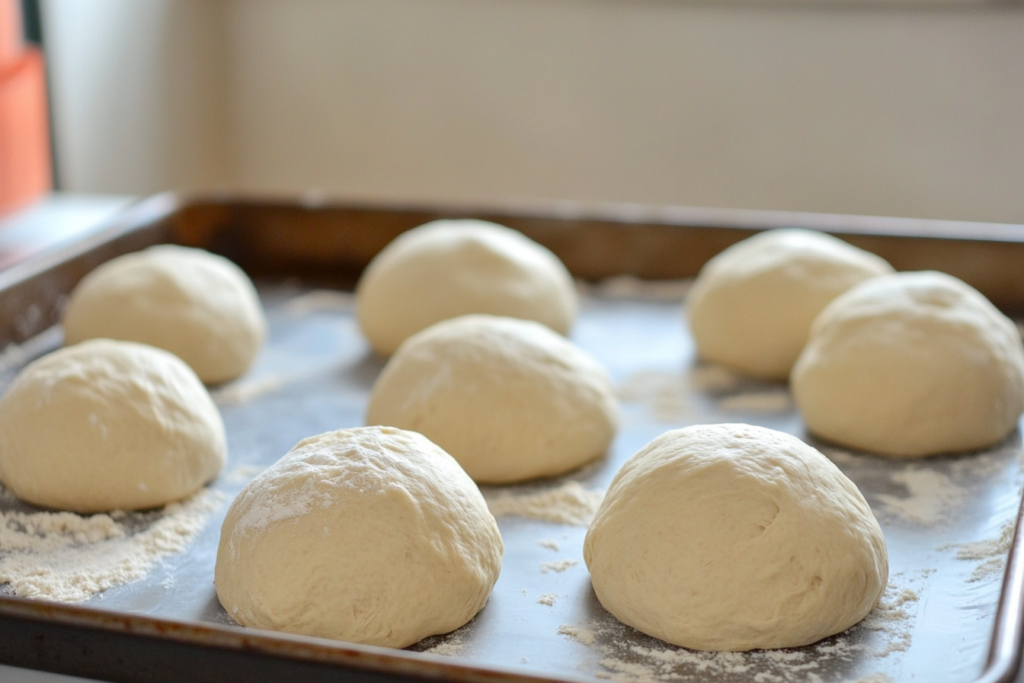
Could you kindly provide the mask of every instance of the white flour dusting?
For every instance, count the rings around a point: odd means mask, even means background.
[[[537,599],[537,603],[549,606],[554,606],[557,598],[557,594],[553,593],[544,593]]]
[[[287,312],[294,315],[303,315],[321,312],[346,312],[354,309],[355,299],[354,293],[335,290],[313,290],[295,297],[284,304],[283,309]]]
[[[596,641],[595,634],[589,630],[562,624],[558,629],[558,633],[562,635],[566,635],[580,643],[587,646],[593,645]]]
[[[566,559],[558,561],[546,562],[541,564],[541,573],[545,573],[554,572],[559,573],[563,572],[569,568],[578,565],[580,561],[573,559]]]
[[[596,677],[626,683],[659,683],[682,680],[702,680],[738,674],[756,683],[820,683],[838,665],[855,661],[865,654],[883,657],[905,650],[910,641],[910,615],[907,609],[919,599],[915,592],[890,583],[884,597],[869,617],[846,633],[800,649],[758,650],[746,652],[703,652],[676,647],[640,635],[634,630],[614,620],[586,626],[561,625],[557,632],[593,649],[597,656],[595,663],[601,668],[593,673]],[[883,636],[882,647],[876,649],[858,641],[866,630]],[[864,683],[880,683],[888,679],[880,673],[857,679]]]
[[[245,535],[254,534],[258,537],[268,527],[279,522],[308,514],[314,508],[330,508],[334,502],[331,492],[319,489],[316,479],[305,479],[301,486],[278,490],[279,495],[274,499],[274,505],[249,504],[244,513],[236,524],[235,531]]]
[[[225,480],[232,483],[243,483],[247,482],[255,476],[266,469],[264,466],[252,465],[239,465],[223,476]]]
[[[167,505],[156,520],[140,531],[131,534],[115,517],[125,518],[126,514],[81,516],[65,512],[22,513],[9,511],[0,514],[3,520],[0,538],[4,552],[0,560],[0,582],[9,584],[12,593],[19,596],[65,602],[81,602],[103,591],[144,577],[155,563],[164,557],[184,551],[203,527],[209,515],[224,500],[221,494],[204,490],[187,500]]]
[[[708,394],[720,395],[733,389],[741,382],[736,375],[718,365],[697,365],[682,373],[654,371],[644,371],[635,373],[622,382],[615,391],[622,401],[640,403],[646,406],[654,418],[661,421],[671,422],[691,417],[700,412],[700,407],[695,400],[697,396]]]
[[[993,477],[999,476],[1004,468],[1003,458],[997,456],[997,452],[988,452],[986,453],[974,453],[967,457],[962,457],[950,463],[949,471],[952,478],[957,481],[968,481],[987,480]],[[1017,451],[1023,454],[1024,451]]]
[[[893,583],[889,583],[885,593],[873,611],[860,623],[859,628],[882,632],[887,635],[887,643],[882,649],[874,652],[874,656],[883,657],[893,652],[902,652],[909,648],[912,638],[912,632],[909,626],[910,615],[907,611],[909,603],[916,603],[919,598],[916,591],[899,587]]]
[[[899,497],[888,494],[877,494],[877,499],[882,503],[883,511],[909,521],[924,525],[930,525],[948,520],[966,499],[966,490],[955,484],[946,474],[928,469],[908,469],[891,474],[892,483],[904,486],[908,492],[908,497]]]
[[[604,491],[585,489],[579,482],[569,481],[555,488],[538,492],[516,493],[505,490],[483,490],[484,496],[492,515],[496,517],[507,516],[517,516],[569,525],[585,527],[590,524],[604,496]]]
[[[727,412],[764,413],[784,413],[790,411],[794,406],[788,390],[784,389],[776,389],[776,390],[753,392],[734,395],[721,399],[718,403],[718,409]]]
[[[237,381],[218,389],[211,391],[211,396],[218,405],[234,405],[241,404],[276,390],[285,385],[289,378],[284,375],[270,375],[256,379]]]
[[[557,552],[560,548],[559,544],[553,540],[544,540],[537,542],[540,546]]]
[[[949,544],[940,546],[939,551],[957,547],[956,559],[979,561],[967,582],[972,583],[1000,576],[1005,565],[1005,561],[1011,547],[1017,520],[1011,519],[1002,526],[998,537],[977,542],[958,544]]]
[[[425,653],[443,656],[453,657],[465,655],[464,649],[467,644],[467,639],[472,637],[472,623],[451,633],[425,638],[418,647],[424,647],[418,651]]]
[[[46,553],[73,546],[78,546],[126,536],[124,527],[107,514],[98,514],[85,517],[69,512],[28,513],[13,511],[0,512],[0,548],[5,552],[23,552]]]
[[[709,364],[696,366],[690,369],[686,376],[687,382],[692,389],[702,392],[721,392],[730,390],[736,387],[740,381],[739,377],[722,366]]]

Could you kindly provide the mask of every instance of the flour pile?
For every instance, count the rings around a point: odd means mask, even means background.
[[[553,489],[521,493],[504,490],[485,489],[483,493],[491,513],[494,517],[517,516],[575,526],[586,527],[590,524],[604,496],[604,491],[585,489],[579,482],[569,481]]]
[[[559,634],[594,650],[597,655],[595,677],[624,683],[663,683],[669,681],[701,681],[736,674],[758,683],[818,683],[832,678],[837,668],[863,658],[865,654],[880,659],[907,649],[911,640],[912,607],[918,600],[916,592],[890,583],[886,593],[874,611],[862,622],[848,631],[805,648],[777,650],[757,650],[746,652],[703,652],[674,647],[644,636],[616,621],[609,620],[585,626],[562,624],[558,629]],[[881,683],[890,679],[883,673],[876,673],[859,680]]]
[[[140,531],[132,532],[127,521],[130,513],[118,512],[85,516],[67,512],[29,512],[3,511],[0,515],[0,583],[7,583],[14,595],[63,602],[82,602],[107,589],[140,579],[161,559],[185,550],[205,524],[209,514],[222,503],[223,495],[204,490],[190,498],[164,507],[148,525]]]

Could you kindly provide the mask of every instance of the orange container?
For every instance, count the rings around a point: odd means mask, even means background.
[[[26,48],[9,64],[0,66],[0,216],[32,201],[50,189],[51,181],[44,61],[40,52],[33,48]]]
[[[17,0],[0,0],[0,72],[11,65],[21,55],[23,48],[21,17]]]

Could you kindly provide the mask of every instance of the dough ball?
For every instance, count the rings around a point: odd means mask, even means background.
[[[807,230],[785,229],[764,232],[731,246],[708,262],[700,272],[686,298],[686,314],[701,358],[755,377],[776,380],[786,380],[807,339],[812,322],[825,306],[838,295],[866,279],[892,272],[891,266],[880,258],[829,235]]]
[[[225,435],[222,420],[208,392],[193,371],[176,356],[156,348],[136,343],[96,339],[60,349],[26,366],[0,401],[0,469],[4,482],[20,499],[44,507],[87,513],[117,509],[143,509],[156,507],[189,496],[218,474],[226,459]]]
[[[65,340],[68,345],[92,338],[109,338],[140,342],[167,350],[181,358],[208,384],[220,383],[239,376],[250,366],[263,342],[266,324],[256,291],[246,274],[229,260],[202,250],[169,245],[161,245],[113,259],[88,274],[72,292],[63,322]]]
[[[406,338],[439,321],[471,313],[492,314],[537,321],[564,335],[570,330],[576,314],[577,298],[573,280],[566,268],[552,252],[516,231],[493,223],[477,220],[437,220],[401,234],[372,260],[358,283],[356,297],[358,321],[373,349],[381,355],[391,355]]]
[[[503,546],[497,525],[477,487],[449,455],[420,434],[384,427],[364,427],[324,433],[299,442],[288,454],[250,482],[232,504],[222,525],[214,579],[220,603],[239,624],[253,627],[382,646],[404,647],[431,635],[449,632],[467,623],[483,607],[500,571]]]
[[[954,277],[935,272],[898,273],[866,282],[833,301],[815,322],[809,341],[792,372],[792,392],[809,430],[821,437],[849,447],[891,456],[912,457],[985,448],[1013,431],[1024,408],[1024,347],[1015,325],[974,289]]]
[[[697,425],[664,433],[633,456],[616,475],[585,538],[584,555],[595,591],[602,605],[622,622],[672,644],[699,650],[732,651],[803,646],[848,629],[866,616],[883,594],[888,576],[887,552],[882,531],[857,487],[823,455],[793,436],[760,427],[740,424]]]
[[[441,322],[406,340],[384,369],[372,390],[366,420],[368,424],[383,424],[420,432],[449,452],[475,481],[483,483],[506,483],[557,475],[573,469],[604,454],[617,429],[617,405],[607,373],[596,360],[561,336],[535,322],[475,314]]]

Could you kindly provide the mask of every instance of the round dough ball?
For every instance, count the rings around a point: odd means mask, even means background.
[[[400,235],[372,260],[359,281],[356,292],[357,316],[360,325],[375,352],[385,356],[392,354],[406,338],[439,321],[471,313],[491,314],[537,321],[564,335],[570,330],[576,314],[577,296],[572,278],[563,264],[552,252],[516,231],[490,222],[466,219],[433,221]]]
[[[233,619],[241,625],[382,646],[404,647],[431,635],[449,632],[466,624],[484,605],[500,571],[503,544],[496,523],[477,487],[449,455],[420,434],[384,427],[364,427],[324,433],[299,442],[288,454],[250,482],[232,504],[222,525],[214,579],[219,600]]]
[[[731,651],[804,646],[844,630],[862,620],[879,600],[887,584],[888,560],[883,534],[867,503],[854,484],[823,455],[790,434],[738,423],[687,427],[662,434],[629,459],[615,477],[585,538],[584,555],[595,591],[602,605],[622,622],[672,644],[698,650]]]
[[[914,457],[984,448],[1002,439],[1014,429],[1024,407],[1024,347],[1015,325],[978,292],[956,278],[936,272],[899,273],[865,282],[833,301],[814,323],[810,340],[794,368],[791,382],[795,400],[810,432],[848,447],[891,456]]]
[[[44,507],[88,513],[118,509],[147,509],[188,497],[217,475],[226,461],[224,425],[211,397],[194,372],[176,356],[156,348],[135,343],[99,339],[60,349],[26,366],[0,401],[0,469],[5,484],[21,499]]]
[[[701,358],[755,377],[774,380],[785,380],[805,343],[813,320],[832,299],[865,279],[892,272],[892,267],[882,259],[827,234],[801,229],[784,229],[764,232],[734,245],[714,257],[702,268],[686,298],[686,314]]]
[[[370,396],[366,424],[383,424],[420,432],[449,452],[475,481],[483,483],[507,483],[562,474],[604,454],[616,432],[618,410],[611,383],[603,367],[583,350],[536,322],[476,314],[441,322],[408,339],[399,349],[378,378]]]
[[[70,345],[91,338],[108,338],[139,342],[167,350],[183,359],[206,384],[221,383],[241,375],[251,364],[264,341],[266,324],[255,288],[245,273],[229,260],[202,250],[170,245],[161,245],[116,258],[100,266],[84,278],[72,292],[63,320],[65,342]]]

